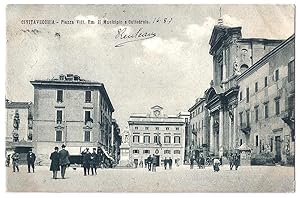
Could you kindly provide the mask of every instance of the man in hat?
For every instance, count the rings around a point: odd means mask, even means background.
[[[62,150],[59,151],[59,155],[60,159],[59,160],[61,168],[61,173],[62,179],[65,179],[65,173],[67,166],[71,165],[70,164],[69,157],[69,153],[65,148],[66,146],[64,144],[60,147],[62,147]]]
[[[91,165],[92,175],[96,174],[97,176],[97,166],[99,162],[99,158],[97,152],[96,153],[96,148],[93,148],[93,151],[91,155],[91,163],[90,163]]]
[[[92,156],[90,152],[89,153],[89,148],[87,148],[81,153],[82,155],[82,159],[84,171],[84,175],[85,177],[88,173],[89,176],[90,164],[91,158]]]
[[[13,164],[12,162],[13,166],[13,171],[14,173],[16,168],[18,173],[19,171],[19,166],[18,168],[19,164],[19,160],[20,156],[19,158],[19,152],[18,154],[15,150],[11,157],[12,159]]]
[[[27,155],[27,162],[28,168],[28,172],[29,174],[32,166],[32,168],[34,174],[34,170],[35,166],[34,165],[36,158],[35,154],[30,150]]]

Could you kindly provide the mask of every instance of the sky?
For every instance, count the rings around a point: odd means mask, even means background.
[[[164,113],[171,114],[177,114],[181,111],[187,111],[194,104],[197,97],[202,97],[205,90],[209,87],[209,83],[212,78],[212,58],[209,54],[209,41],[213,27],[217,22],[219,15],[219,5],[9,5],[7,9],[7,53],[6,76],[6,98],[15,101],[33,101],[33,88],[29,81],[39,79],[50,79],[59,75],[69,73],[78,74],[82,79],[103,82],[115,110],[113,117],[117,119],[122,131],[126,128],[129,117],[132,113],[148,113],[153,105],[161,105],[164,109]],[[294,33],[294,7],[289,5],[222,5],[222,16],[225,26],[242,26],[242,37],[247,38],[258,38],[285,39]],[[105,20],[148,20],[152,24],[140,25],[117,24],[113,25],[95,24],[60,24],[61,20]],[[116,38],[118,30],[126,28],[126,32],[133,34],[141,28],[143,32],[155,33],[155,37],[128,43],[121,47],[115,47],[121,40]],[[59,23],[52,25],[42,25],[22,24],[21,20],[46,19],[58,21]],[[153,24],[154,19],[165,19],[172,22],[166,24],[161,21]]]

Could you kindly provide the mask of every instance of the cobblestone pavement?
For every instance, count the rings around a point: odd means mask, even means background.
[[[257,166],[241,167],[236,171],[230,171],[228,165],[224,165],[219,172],[214,172],[210,166],[203,169],[196,168],[192,169],[187,166],[175,167],[171,170],[165,170],[161,167],[157,167],[157,172],[149,172],[146,168],[128,169],[98,169],[98,175],[92,176],[83,176],[83,172],[82,168],[75,170],[68,168],[66,174],[66,179],[52,179],[52,172],[49,171],[49,167],[42,166],[36,167],[36,173],[27,173],[27,166],[22,166],[19,173],[13,173],[11,166],[6,169],[7,175],[7,191],[12,192],[21,192],[19,191],[30,192],[34,191],[41,192],[294,192],[294,167],[268,166]]]

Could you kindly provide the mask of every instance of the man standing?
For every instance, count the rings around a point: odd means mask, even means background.
[[[240,158],[239,154],[236,153],[234,157],[234,160],[235,170],[237,170],[239,165],[240,165]]]
[[[190,161],[190,169],[193,169],[194,164],[194,160],[193,156],[191,156]]]
[[[164,160],[164,165],[165,171],[167,168],[168,161],[166,157]]]
[[[32,166],[32,168],[34,174],[34,170],[35,166],[34,165],[36,157],[34,153],[30,150],[27,155],[27,161],[28,169],[28,173],[32,172],[30,170]]]
[[[91,165],[92,175],[94,175],[94,172],[96,176],[97,174],[97,167],[99,160],[98,153],[97,155],[96,148],[93,148],[93,151],[91,155]]]
[[[155,172],[156,172],[157,161],[157,157],[153,154],[152,161],[152,171]]]
[[[150,154],[148,158],[147,157],[148,170],[151,171],[152,158]]]
[[[16,168],[18,173],[19,171],[19,166],[18,168],[19,162],[19,157],[20,159],[19,154],[19,152],[18,154],[15,150],[11,157],[12,158],[13,166],[13,171],[14,173]]]
[[[68,165],[70,165],[69,156],[69,152],[64,148],[66,147],[64,144],[60,147],[62,147],[62,150],[59,151],[60,162],[61,170],[61,175],[62,179],[65,179],[65,172]]]
[[[90,164],[91,158],[92,156],[90,152],[89,153],[89,148],[87,148],[80,154],[82,154],[82,158],[84,171],[84,176],[88,175],[87,174],[87,172],[89,176]]]
[[[234,165],[234,158],[233,153],[230,153],[229,158],[230,171],[231,169],[232,171],[232,169]]]
[[[59,149],[60,148],[56,147],[54,148],[54,152],[51,153],[50,158],[51,161],[50,170],[51,171],[53,172],[53,179],[57,179],[57,172],[60,170],[59,165],[60,156],[58,151]]]
[[[170,156],[169,161],[169,169],[172,169],[172,158]]]

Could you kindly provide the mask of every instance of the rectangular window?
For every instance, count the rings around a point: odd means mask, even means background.
[[[154,128],[157,130],[159,130],[159,127]]]
[[[134,135],[133,138],[133,143],[139,143],[139,136],[138,135]]]
[[[57,102],[61,103],[62,101],[63,103],[63,90],[57,90]]]
[[[85,91],[85,103],[91,103],[91,91]]]
[[[277,99],[275,101],[275,111],[276,115],[279,115],[280,113],[280,101],[281,100]]]
[[[246,124],[248,128],[250,125],[250,112],[248,109],[246,112]]]
[[[180,143],[180,136],[175,136],[174,139],[174,143]]]
[[[256,82],[255,85],[255,92],[258,92],[258,82]]]
[[[271,138],[270,141],[270,152],[273,152],[273,138]]]
[[[242,126],[243,122],[243,112],[241,112],[239,113],[240,119],[240,126]]]
[[[266,75],[264,82],[265,87],[269,86],[268,85],[268,77]]]
[[[133,150],[134,155],[135,154],[139,154],[139,150]]]
[[[164,154],[171,154],[171,150],[164,150]]]
[[[150,136],[144,136],[144,143],[150,143]]]
[[[145,127],[145,130],[149,130],[149,127]]]
[[[150,154],[150,150],[143,150],[143,153],[146,154]]]
[[[165,136],[164,139],[164,143],[171,143],[171,137],[169,136]]]
[[[56,121],[57,124],[62,124],[62,111],[61,110],[57,110],[57,114]]]
[[[248,104],[249,100],[249,88],[250,87],[246,88],[246,101]]]
[[[257,105],[254,109],[255,109],[255,121],[258,122],[259,118],[259,110]]]
[[[255,144],[257,148],[259,145],[259,136],[257,134],[255,137]]]
[[[158,143],[158,136],[154,136],[154,143]]]
[[[135,130],[138,130],[138,127],[135,127]]]
[[[174,154],[180,154],[180,150],[174,150]]]
[[[90,117],[91,112],[89,111],[85,111],[85,124],[89,121],[91,121],[91,115]]]
[[[85,131],[84,134],[84,142],[90,142],[91,141],[90,132],[91,131]]]
[[[295,61],[294,60],[288,63],[288,82],[294,81],[295,79]]]
[[[294,118],[295,114],[295,96],[293,95],[289,97],[288,98],[288,113],[289,117],[290,117]]]
[[[55,141],[56,140],[58,142],[62,142],[62,131],[56,131]]]
[[[166,127],[166,130],[169,130],[169,127]]]
[[[243,143],[243,140],[241,138],[240,141],[240,147]]]
[[[275,81],[278,81],[279,79],[279,70],[278,68],[275,72]]]
[[[179,130],[179,127],[176,127],[176,130]]]
[[[265,118],[268,118],[268,103],[265,103],[264,106],[265,114]]]
[[[240,101],[243,99],[242,92],[241,90],[240,93]]]

